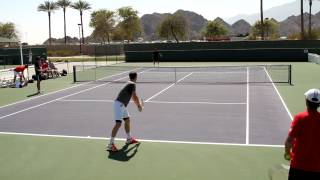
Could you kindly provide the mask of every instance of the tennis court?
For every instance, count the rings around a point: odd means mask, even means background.
[[[20,134],[40,136],[45,135],[57,137],[66,137],[100,139],[106,144],[106,137],[110,137],[110,131],[114,124],[113,117],[112,103],[118,92],[123,86],[123,82],[127,81],[128,71],[135,70],[139,73],[138,77],[137,92],[145,101],[144,111],[140,113],[133,104],[129,105],[129,110],[132,117],[132,134],[142,141],[140,147],[151,145],[147,143],[173,143],[180,147],[190,145],[225,145],[239,148],[253,147],[257,148],[264,147],[277,148],[282,146],[290,124],[291,116],[273,82],[273,78],[280,82],[287,82],[287,76],[279,75],[278,70],[284,67],[277,66],[269,71],[267,66],[247,66],[245,67],[203,68],[180,68],[126,67],[118,68],[106,77],[101,77],[95,72],[94,77],[100,79],[94,82],[80,83],[76,87],[43,96],[9,106],[0,109],[0,131],[4,134]],[[119,138],[125,138],[125,133],[121,130],[118,135]],[[210,173],[202,179],[205,179],[212,177]],[[183,177],[176,173],[176,178]],[[99,151],[99,153],[109,154],[107,152]],[[105,161],[113,161],[111,157]],[[105,147],[100,145],[101,150]]]

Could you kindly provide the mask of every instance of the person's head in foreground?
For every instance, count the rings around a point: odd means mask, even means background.
[[[135,72],[130,72],[129,75],[130,81],[135,82],[137,81],[137,73]]]
[[[320,90],[316,89],[311,89],[309,90],[304,94],[306,99],[306,105],[308,109],[309,110],[313,111],[317,111],[318,107],[319,109],[320,101]]]

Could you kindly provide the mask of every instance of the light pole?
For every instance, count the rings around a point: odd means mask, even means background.
[[[80,48],[80,56],[82,53],[82,49],[81,36],[81,25],[83,24],[78,24],[79,30],[79,42],[80,46],[79,44]]]
[[[25,64],[24,63],[23,56],[23,50],[22,43],[23,42],[19,41],[20,51],[20,55],[21,65]]]

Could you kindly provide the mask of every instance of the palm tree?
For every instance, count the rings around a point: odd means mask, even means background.
[[[83,16],[83,11],[91,9],[91,7],[89,3],[85,1],[81,0],[79,0],[79,1],[72,4],[71,7],[77,10],[79,10],[81,19],[81,23],[82,35],[82,41],[83,45],[85,43],[84,40],[84,36],[83,23],[82,14]]]
[[[263,14],[263,0],[260,0],[260,10],[261,24],[261,39],[264,40],[264,24],[263,19],[264,21]]]
[[[304,24],[303,9],[303,0],[299,0],[302,2],[300,2],[301,6],[300,4],[301,8],[300,9],[301,11],[301,38],[303,41],[304,37]]]
[[[312,4],[312,0],[309,0],[309,30],[308,35],[309,33],[309,38],[311,38],[311,32],[312,26],[311,21],[311,17],[312,13],[311,15]]]
[[[312,16],[312,5],[314,0],[309,0],[309,38],[311,38],[312,26],[311,20]]]
[[[66,28],[66,8],[67,8],[71,5],[71,1],[67,0],[58,0],[56,4],[57,4],[57,6],[63,9],[64,17],[64,34],[65,44],[67,44]]]
[[[53,12],[58,9],[58,5],[57,7],[56,3],[49,1],[45,1],[44,4],[40,4],[38,7],[38,11],[46,12],[48,13],[49,21],[49,43],[51,46],[51,12]]]

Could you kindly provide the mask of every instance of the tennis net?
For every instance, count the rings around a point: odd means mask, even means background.
[[[102,82],[124,82],[128,81],[128,73],[131,71],[135,71],[139,73],[137,82],[144,83],[202,83],[206,84],[231,83],[286,83],[291,84],[291,65],[266,65],[244,66],[222,66],[200,67],[154,67],[120,66],[90,66],[87,65],[83,66],[74,66],[73,72],[74,82],[85,82],[89,81]]]

